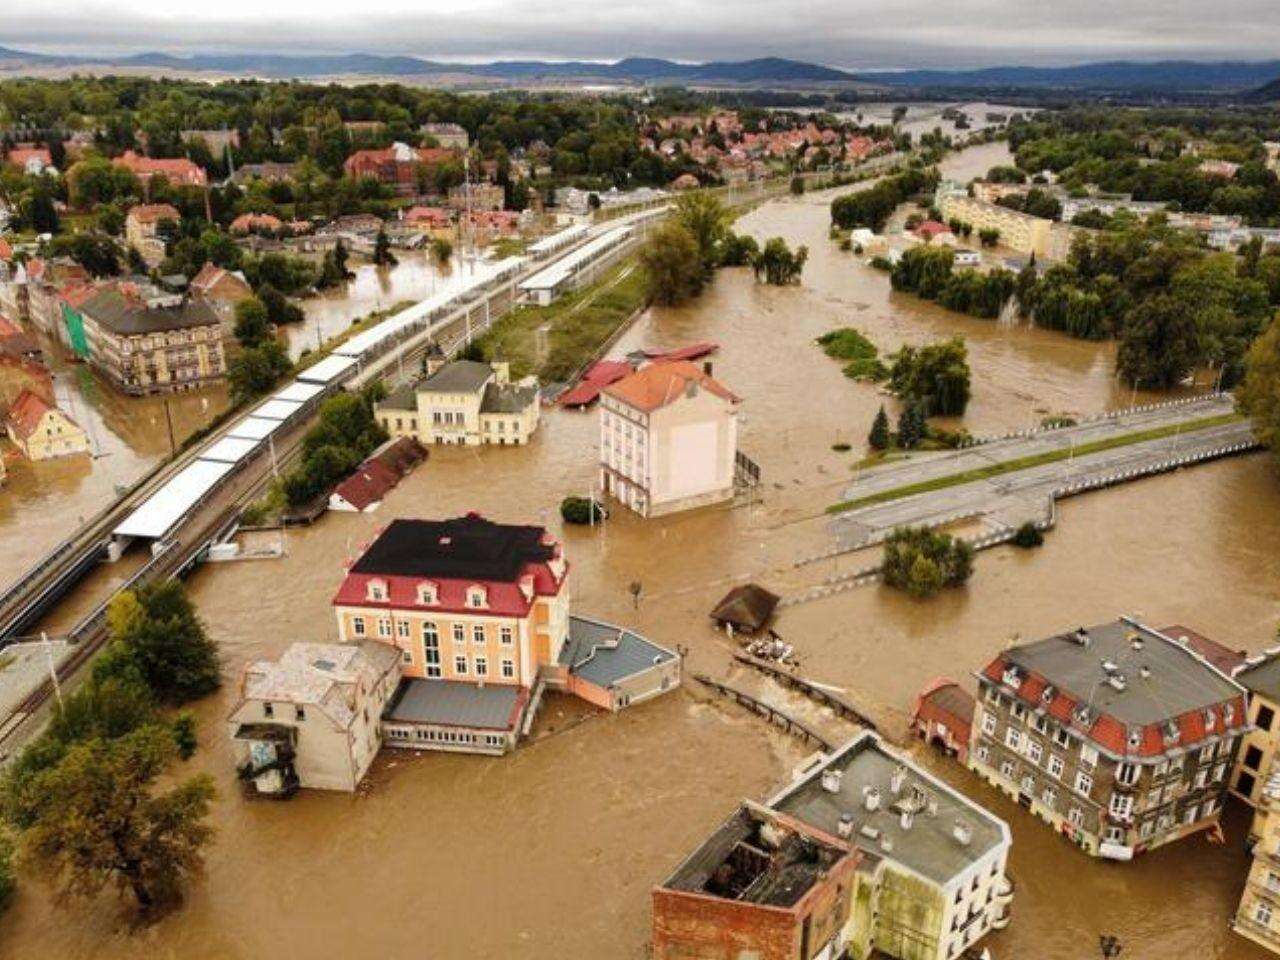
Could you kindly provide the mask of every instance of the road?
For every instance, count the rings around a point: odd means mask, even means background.
[[[1157,473],[1179,466],[1253,448],[1251,426],[1243,420],[1197,426],[1197,422],[1232,412],[1231,398],[1216,396],[1185,403],[1159,405],[1066,428],[1038,432],[867,471],[843,492],[846,501],[1042,454],[1067,452],[1065,459],[848,510],[833,517],[832,523],[839,550],[847,551],[877,543],[898,526],[938,526],[962,520],[979,520],[996,533],[1030,521],[1045,524],[1052,519],[1054,502],[1061,497]],[[1070,452],[1096,442],[1172,426],[1174,434],[1077,456]]]

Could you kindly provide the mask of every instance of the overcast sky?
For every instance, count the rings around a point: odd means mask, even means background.
[[[334,0],[226,0],[175,3],[170,0],[62,0],[32,3],[7,2],[0,24],[0,45],[50,52],[84,53],[269,51],[282,53],[343,52],[394,53],[441,59],[484,60],[497,58],[602,59],[644,55],[691,60],[784,56],[851,68],[1063,63],[1120,58],[1266,59],[1280,56],[1280,0],[749,0],[382,0],[366,5]]]

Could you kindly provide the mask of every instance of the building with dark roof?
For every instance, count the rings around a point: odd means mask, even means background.
[[[1176,639],[1127,617],[1110,623],[1075,630],[1003,651],[976,675],[979,687],[968,760],[971,768],[1093,855],[1125,860],[1152,848],[1217,825],[1230,768],[1244,733],[1249,729],[1244,688],[1199,651],[1192,637]]]
[[[135,284],[120,282],[101,288],[82,302],[70,301],[63,303],[64,320],[73,350],[97,367],[124,392],[138,395],[198,388],[226,378],[226,363],[220,317],[205,300],[174,295],[160,296],[148,293]]]
[[[1235,680],[1244,687],[1248,695],[1248,717],[1250,728],[1244,737],[1231,774],[1230,789],[1234,796],[1257,808],[1268,779],[1274,770],[1274,760],[1279,752],[1280,726],[1276,721],[1280,711],[1280,647],[1274,647],[1256,655],[1239,658],[1232,672]]]
[[[390,436],[411,436],[423,444],[520,445],[528,442],[538,427],[540,412],[537,382],[532,377],[515,384],[509,380],[508,364],[502,363],[489,364],[466,360],[447,362],[441,357],[428,357],[428,374],[416,383],[396,391],[375,406],[375,416]]]

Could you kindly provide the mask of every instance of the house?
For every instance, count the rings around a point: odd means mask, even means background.
[[[145,188],[154,176],[163,176],[174,186],[206,186],[207,176],[204,170],[192,161],[186,158],[166,159],[158,159],[142,156],[131,150],[112,160],[113,165],[130,171],[137,177]]]
[[[955,237],[948,225],[932,220],[924,220],[914,230],[914,235],[923,242],[928,243],[936,241],[941,244],[954,244]]]
[[[377,508],[385,496],[427,456],[426,450],[413,438],[401,437],[388,440],[355,469],[353,474],[337,486],[329,498],[328,506],[330,510],[349,512],[371,512]]]
[[[1221,159],[1206,159],[1199,164],[1197,170],[1207,176],[1228,179],[1234,178],[1239,168],[1239,164]]]
[[[536,708],[542,688],[541,670],[557,665],[568,634],[568,567],[559,544],[541,527],[497,524],[476,514],[444,521],[397,519],[390,524],[351,567],[333,600],[340,638],[350,641],[372,637],[400,648],[404,681],[386,713],[385,734],[391,744],[418,748],[503,753],[513,748],[523,729],[526,711]]]
[[[243,236],[251,234],[268,235],[276,236],[286,231],[284,222],[274,215],[262,213],[245,213],[236,217],[229,226],[229,231],[233,234]]]
[[[676,653],[622,627],[579,616],[570,616],[568,635],[558,658],[558,666],[546,670],[547,684],[553,689],[561,689],[602,709],[614,712],[659,696],[676,688],[681,682],[681,660]]]
[[[442,358],[428,358],[428,374],[419,381],[396,391],[374,406],[375,418],[392,437],[409,436],[424,444],[467,444],[523,445],[531,439],[539,424],[540,408],[536,381],[530,378],[518,383],[510,383],[507,363],[486,364],[467,360],[444,362]]]
[[[90,451],[87,434],[68,416],[41,396],[30,390],[24,390],[10,407],[5,426],[8,437],[29,460],[39,461]]]
[[[47,172],[55,173],[50,152],[46,147],[40,147],[32,145],[19,145],[10,149],[6,157],[7,163],[22,170],[27,175],[40,175]]]
[[[934,204],[945,221],[958,221],[971,227],[976,235],[985,230],[997,230],[1000,245],[1026,255],[1034,254],[1041,260],[1053,253],[1052,221],[968,196],[966,189],[953,184],[943,183],[935,194]]]
[[[730,500],[734,496],[739,398],[711,376],[709,363],[704,369],[682,360],[652,363],[603,389],[600,406],[600,484],[602,491],[643,516],[650,517]]]
[[[1250,829],[1252,859],[1244,890],[1235,915],[1229,924],[1233,931],[1273,953],[1280,953],[1280,870],[1280,773],[1269,767],[1265,780],[1255,795],[1255,810]]]
[[[181,219],[179,211],[167,202],[157,204],[138,204],[130,208],[125,219],[125,236],[128,244],[138,250],[147,264],[152,267],[158,266],[166,257],[165,238],[159,233],[161,224],[168,222],[175,230]]]
[[[731,634],[736,631],[750,634],[758,632],[765,627],[781,600],[779,596],[752,582],[732,588],[712,609],[710,617],[719,626],[723,627]]]
[[[505,195],[502,186],[489,183],[472,183],[468,182],[452,187],[448,193],[448,205],[456,210],[487,211],[500,211],[504,209]]]
[[[243,185],[256,181],[262,181],[268,183],[284,183],[293,181],[296,174],[296,164],[279,162],[265,162],[259,163],[244,164],[236,169],[229,178],[232,183]]]
[[[754,960],[805,960],[843,956],[854,908],[855,872],[863,858],[858,850],[799,821],[747,800],[652,892],[652,960],[683,960],[694,957],[750,957]]]
[[[1231,766],[1248,725],[1244,689],[1193,646],[1127,617],[1105,624],[1071,631],[1004,650],[976,675],[979,687],[968,760],[969,767],[1092,856],[1124,860],[1197,832],[1217,827]]]
[[[90,275],[81,265],[66,257],[52,258],[35,258],[28,260],[24,268],[25,283],[12,284],[8,286],[21,288],[21,292],[15,291],[17,303],[12,305],[21,308],[9,314],[16,319],[29,319],[32,327],[61,342],[68,343],[68,334],[63,322],[62,296],[65,291],[90,285]]]
[[[295,643],[276,661],[255,661],[246,667],[239,681],[238,701],[226,719],[238,754],[240,778],[261,795],[288,796],[298,788],[354,791],[366,773],[381,744],[380,717],[400,682],[400,651],[390,644],[367,640],[351,643]]]
[[[226,358],[223,343],[223,323],[216,311],[203,299],[145,292],[134,285],[121,283],[97,290],[76,308],[67,305],[65,318],[72,349],[99,369],[122,391],[135,395],[193,389],[221,380],[226,376]]]
[[[233,338],[236,319],[236,305],[253,296],[253,291],[242,271],[230,271],[215,265],[211,262],[207,262],[189,283],[189,291],[192,296],[201,300],[214,310],[221,324],[224,338]]]
[[[431,138],[437,147],[463,151],[467,150],[470,143],[467,131],[457,123],[425,123],[419,127],[419,132],[425,137]]]
[[[452,231],[454,212],[444,208],[419,205],[415,205],[404,214],[403,222],[408,225],[420,230],[434,233],[444,231]]]
[[[53,403],[53,384],[50,372],[43,362],[43,352],[37,339],[0,315],[0,416],[6,416],[14,401],[27,392],[33,393],[46,402]]]
[[[840,747],[803,764],[792,781],[759,807],[748,803],[654,892],[654,943],[658,957],[714,956],[788,958],[887,957],[899,960],[953,960],[973,948],[988,932],[1006,927],[1013,890],[1006,873],[1011,840],[1007,824],[886,746],[875,733],[867,731]],[[806,841],[795,845],[791,833]]]
[[[971,736],[974,711],[974,698],[954,681],[943,676],[930,682],[917,698],[912,714],[911,729],[925,743],[938,746],[947,754],[955,757],[962,763],[966,763]]]
[[[457,154],[451,150],[436,148],[415,148],[399,142],[385,149],[357,150],[344,161],[344,174],[352,179],[371,178],[393,187],[402,195],[410,195],[417,192],[418,173],[421,167],[441,164],[456,158]]]

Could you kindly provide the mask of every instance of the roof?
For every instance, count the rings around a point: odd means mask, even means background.
[[[113,536],[161,539],[220,482],[234,468],[231,463],[197,459],[169,480],[131,512],[113,531]]]
[[[542,527],[499,524],[473,513],[462,517],[441,521],[398,519],[390,524],[351,568],[353,573],[432,577],[447,577],[514,582],[527,564],[545,562],[557,555],[558,549]]]
[[[503,384],[492,382],[485,386],[480,408],[481,413],[519,413],[537,401],[538,391],[537,386],[523,386],[509,383]]]
[[[605,386],[629,376],[634,370],[633,366],[626,361],[612,360],[602,360],[594,363],[589,367],[578,384],[561,395],[557,401],[563,406],[585,406],[595,401]]]
[[[130,298],[113,288],[106,288],[97,292],[82,304],[81,311],[99,324],[120,335],[143,335],[168,330],[220,325],[220,319],[209,305],[198,299],[184,301],[179,307],[165,307],[149,308],[144,303]]]
[[[349,727],[358,710],[361,692],[371,690],[387,672],[400,664],[401,652],[393,645],[370,640],[354,644],[326,643],[294,643],[275,661],[256,661],[246,666],[240,691],[245,699],[317,706],[340,730]]]
[[[495,373],[489,364],[467,360],[457,360],[445,365],[434,373],[419,381],[415,387],[415,391],[442,393],[470,393],[479,391]]]
[[[954,681],[946,678],[938,678],[930,683],[920,696],[920,708],[927,706],[936,714],[944,714],[964,724],[971,724],[974,715],[975,699]]]
[[[413,437],[401,437],[389,441],[357,467],[354,473],[335,488],[334,494],[360,511],[382,500],[416,464],[426,457],[426,451]]]
[[[45,414],[55,409],[39,395],[28,389],[24,389],[11,406],[8,415],[8,422],[18,436],[25,440],[38,428]]]
[[[229,463],[238,463],[251,454],[259,445],[261,441],[240,437],[224,436],[200,453],[197,459]]]
[[[170,204],[164,203],[157,204],[138,204],[129,209],[127,218],[146,223],[159,222],[165,220],[179,221],[181,216],[178,210]]]
[[[886,747],[874,733],[864,732],[770,799],[767,806],[793,817],[833,837],[838,836],[841,817],[852,817],[853,829],[849,842],[878,858],[898,864],[938,884],[946,884],[1001,845],[1010,843],[1006,823]],[[840,773],[834,792],[823,785],[823,773],[828,770]],[[954,836],[957,823],[969,829],[968,843],[962,843]],[[866,794],[879,791],[879,807],[867,810]],[[905,809],[915,810],[904,830],[902,814]]]
[[[483,686],[455,681],[409,678],[402,681],[383,713],[384,722],[402,722],[509,731],[517,729],[528,700],[528,690],[515,684],[487,684]]]
[[[1017,697],[1102,747],[1112,756],[1159,757],[1173,748],[1184,749],[1230,727],[1239,728],[1246,723],[1242,688],[1192,648],[1133,620],[1125,618],[1105,624],[1084,628],[1006,650],[989,663],[981,675],[988,681],[1013,691]]]
[[[297,376],[297,380],[324,384],[328,384],[345,375],[349,370],[357,365],[358,361],[345,356],[331,355],[300,372]]]
[[[234,292],[244,297],[252,296],[252,290],[243,275],[238,272],[233,272],[217,266],[210,261],[206,263],[190,282],[191,288],[205,294],[209,294],[222,283],[227,282],[238,289]]]
[[[254,416],[245,416],[228,430],[227,436],[245,438],[260,441],[265,439],[282,427],[284,421],[268,419]]]
[[[915,232],[919,235],[932,236],[951,232],[950,228],[945,224],[932,220],[925,220],[916,227]]]
[[[1174,625],[1161,628],[1158,632],[1187,646],[1209,662],[1217,669],[1225,673],[1230,674],[1245,663],[1247,654],[1235,651],[1187,627],[1180,625]]]
[[[1251,692],[1258,694],[1276,703],[1280,703],[1280,648],[1273,648],[1261,654],[1248,658],[1235,670],[1234,679]]]
[[[675,653],[621,627],[576,616],[570,616],[567,642],[562,646],[559,658],[560,664],[568,668],[571,674],[602,688],[606,688],[661,664],[668,663],[676,659]]]
[[[651,412],[669,404],[692,386],[699,387],[730,403],[739,403],[739,398],[708,374],[690,361],[677,361],[652,363],[633,374],[605,388],[604,393],[630,406],[646,412]]]
[[[780,597],[754,583],[750,583],[732,588],[716,605],[710,613],[711,618],[721,623],[730,623],[738,628],[750,631],[756,631],[763,627],[780,601]]]
[[[544,290],[554,290],[577,273],[581,269],[594,262],[603,255],[629,239],[634,229],[629,226],[620,226],[607,232],[520,283],[520,289],[525,291]],[[530,250],[537,255],[540,244],[536,244]],[[553,250],[557,248],[553,246],[545,249]]]
[[[718,344],[708,341],[701,341],[688,346],[667,351],[648,349],[641,351],[648,359],[669,361],[680,360],[695,360],[714,352],[718,349]]]

